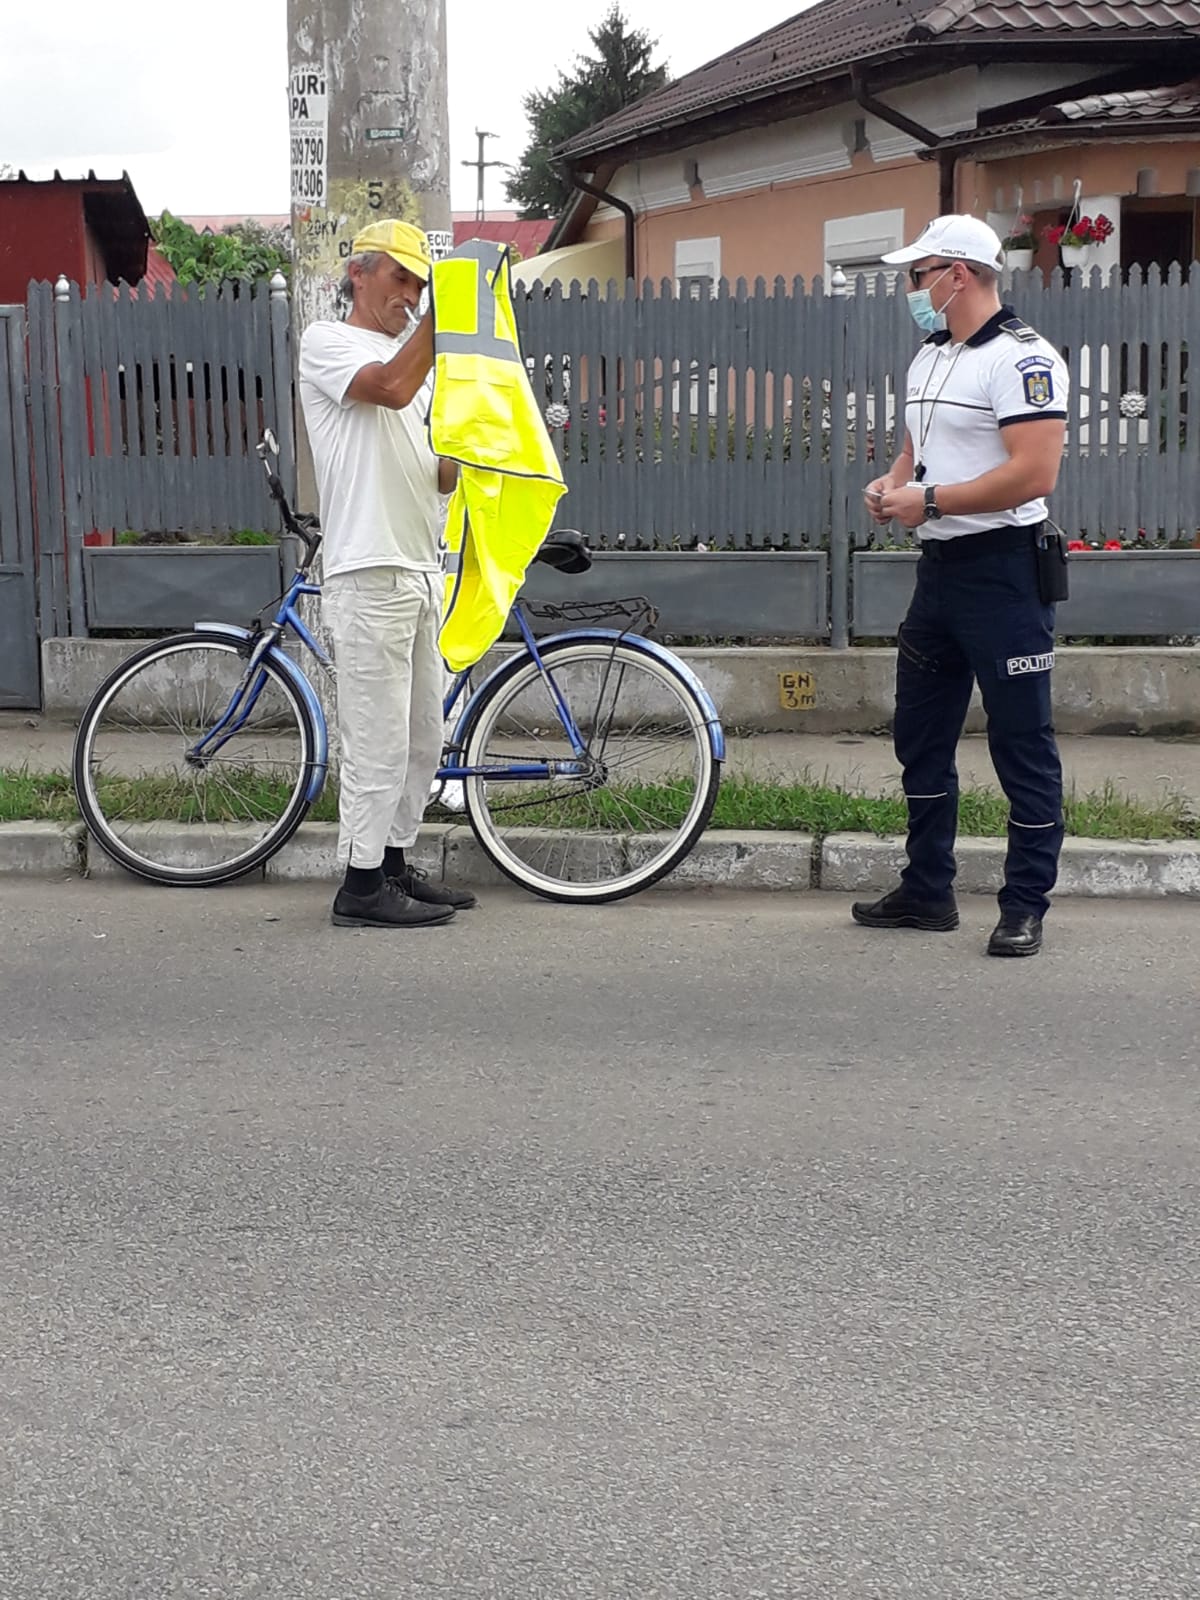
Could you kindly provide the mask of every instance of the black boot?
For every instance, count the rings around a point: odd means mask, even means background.
[[[959,927],[959,917],[953,896],[934,902],[917,900],[901,887],[873,903],[857,902],[852,907],[852,916],[857,923],[867,927],[885,929],[907,928],[938,932],[953,931]]]
[[[1007,910],[1002,912],[1000,920],[990,937],[987,948],[987,955],[1020,957],[1034,955],[1042,948],[1042,920],[1033,914]]]

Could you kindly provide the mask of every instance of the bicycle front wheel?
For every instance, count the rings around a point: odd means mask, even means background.
[[[247,649],[241,642],[202,634],[184,634],[151,643],[121,664],[97,690],[83,716],[75,742],[73,769],[77,801],[91,836],[112,859],[131,872],[160,885],[207,886],[237,878],[261,865],[291,837],[309,809],[307,795],[315,758],[315,733],[308,707],[286,675],[266,659],[246,683]],[[223,729],[224,738],[197,754],[196,748],[235,707]]]
[[[500,673],[462,736],[464,765],[493,771],[464,781],[468,817],[483,849],[503,874],[536,894],[558,901],[595,903],[623,898],[653,884],[674,869],[692,849],[711,816],[720,780],[720,761],[714,756],[709,714],[685,676],[628,637],[618,641],[548,641],[540,647],[545,666],[586,747],[582,761],[575,757],[553,694],[534,660],[522,654]],[[515,777],[515,767],[553,763],[548,776]]]

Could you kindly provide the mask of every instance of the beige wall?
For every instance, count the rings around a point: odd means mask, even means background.
[[[639,280],[675,277],[675,245],[680,240],[718,236],[721,240],[721,274],[729,280],[802,276],[808,279],[824,272],[824,223],[834,218],[901,208],[917,227],[936,213],[938,189],[937,165],[917,160],[898,161],[877,168],[867,156],[860,156],[850,172],[737,194],[712,202],[698,191],[688,204],[659,211],[639,220],[637,250]]]
[[[1014,208],[1018,187],[1022,190],[1025,209],[1071,202],[1076,178],[1081,182],[1083,195],[1136,195],[1139,171],[1155,171],[1157,195],[1185,195],[1189,171],[1200,169],[1200,140],[1183,140],[1175,142],[1111,143],[1072,146],[978,165],[971,199],[978,198],[980,212]]]
[[[936,163],[910,157],[876,164],[868,153],[855,154],[848,170],[788,183],[778,183],[716,199],[707,199],[699,187],[687,203],[665,206],[637,218],[637,276],[655,281],[675,277],[675,248],[678,241],[716,237],[721,241],[720,273],[728,280],[802,276],[807,279],[825,272],[825,224],[836,219],[892,210],[904,211],[904,236],[910,237],[937,212],[939,179]],[[986,215],[1015,212],[1018,188],[1026,211],[1043,210],[1072,201],[1077,178],[1084,196],[1101,196],[1111,205],[1119,197],[1137,194],[1138,173],[1150,168],[1156,175],[1155,188],[1159,195],[1184,195],[1190,174],[1200,167],[1200,140],[1068,146],[1057,150],[987,162],[960,161],[956,174],[955,209]],[[607,211],[590,224],[585,237],[598,238],[622,232],[624,222]],[[1114,238],[1114,259],[1120,242]]]

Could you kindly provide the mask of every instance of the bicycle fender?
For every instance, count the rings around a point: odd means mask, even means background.
[[[579,629],[551,635],[539,640],[539,647],[545,651],[566,643],[611,642],[618,640],[656,659],[676,673],[687,683],[703,708],[714,760],[724,762],[726,754],[725,737],[716,704],[701,681],[686,663],[663,645],[642,635],[620,634],[617,630],[595,629]],[[513,663],[530,659],[527,649],[520,648],[496,667],[472,694],[456,725],[455,742],[464,733],[479,703],[500,676],[515,669]]]
[[[324,713],[312,685],[299,666],[277,647],[271,647],[264,656],[287,679],[304,703],[311,717],[314,730],[314,757],[306,797],[310,805],[318,798],[324,785],[328,767],[328,732]],[[194,623],[194,632],[209,635],[215,635],[252,646],[254,635],[244,627],[223,623],[206,621]]]

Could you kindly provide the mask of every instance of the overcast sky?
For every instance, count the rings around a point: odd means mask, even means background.
[[[278,213],[288,209],[286,0],[213,0],[130,9],[89,0],[43,0],[39,5],[3,0],[0,28],[0,161],[45,177],[57,166],[67,177],[94,167],[99,177],[129,172],[147,213],[208,214]],[[608,0],[448,0],[453,206],[465,210],[474,206],[476,174],[459,164],[476,156],[476,126],[501,135],[488,146],[488,159],[516,162],[528,135],[520,101],[527,90],[547,87],[587,44],[587,30],[607,10]],[[679,76],[804,8],[804,0],[623,0],[632,24],[650,27],[673,76]],[[503,206],[502,172],[488,173],[488,205]],[[403,6],[404,0],[378,0],[381,5]]]

